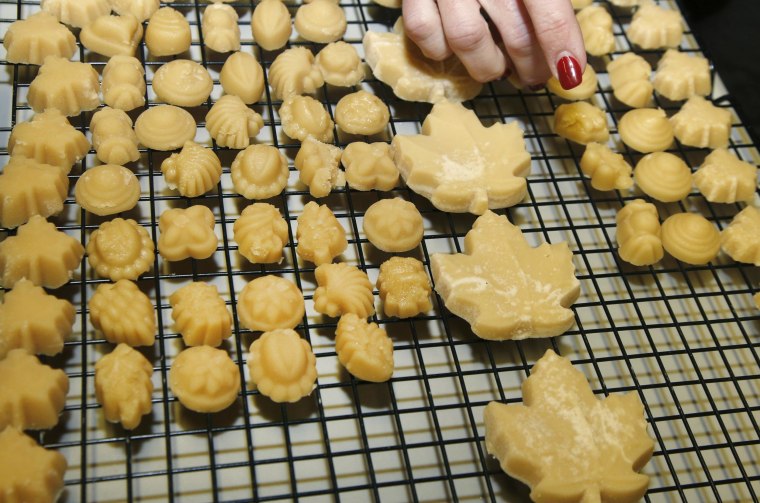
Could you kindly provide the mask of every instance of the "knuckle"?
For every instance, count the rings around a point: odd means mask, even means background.
[[[417,42],[423,42],[433,37],[440,29],[439,24],[432,16],[418,15],[404,20],[404,31],[411,39]]]
[[[540,39],[549,38],[555,38],[561,40],[565,38],[567,33],[569,33],[570,23],[566,18],[558,14],[553,14],[547,16],[538,23],[535,27],[536,36]]]
[[[471,23],[473,24],[463,24],[459,25],[454,29],[447,33],[447,40],[454,51],[468,52],[478,48],[490,37],[490,33],[485,25]]]

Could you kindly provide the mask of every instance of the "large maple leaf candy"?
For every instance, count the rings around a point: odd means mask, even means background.
[[[507,218],[489,211],[477,219],[464,239],[464,254],[434,254],[430,257],[436,291],[440,294],[449,310],[469,322],[474,333],[483,339],[498,340],[556,336],[566,331],[574,322],[573,311],[567,308],[579,297],[580,285],[574,274],[575,268],[572,261],[572,253],[565,242],[550,244],[544,243],[536,248],[530,246],[517,226],[510,223]]]
[[[550,348],[533,368],[530,376],[522,385],[524,405],[508,405],[491,401],[484,410],[486,450],[499,459],[503,471],[532,487],[530,498],[536,502],[613,502],[620,503],[637,501],[643,497],[649,484],[649,476],[638,473],[652,456],[654,444],[647,431],[643,405],[635,393],[612,395],[601,400],[596,399],[585,376],[571,365],[570,361],[557,355]]]
[[[457,103],[438,102],[423,123],[422,134],[410,136],[399,135],[394,137],[392,144],[394,162],[408,186],[417,193],[431,200],[434,206],[442,211],[455,212],[469,212],[479,215],[490,209],[504,208],[515,205],[523,199],[527,191],[526,178],[530,170],[530,156],[526,150],[522,130],[515,122],[484,127],[474,112]]]

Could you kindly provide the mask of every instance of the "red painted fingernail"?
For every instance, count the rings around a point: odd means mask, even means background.
[[[581,66],[577,59],[571,56],[564,56],[558,61],[557,66],[558,79],[563,89],[568,90],[576,87],[582,83],[582,71]]]

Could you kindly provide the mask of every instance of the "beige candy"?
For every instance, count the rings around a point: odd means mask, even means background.
[[[151,397],[153,389],[151,378],[153,368],[150,362],[138,351],[125,344],[119,344],[112,352],[100,358],[95,366],[95,388],[97,401],[102,405],[106,420],[113,423],[120,423],[126,429],[131,430],[139,426],[143,415],[149,414],[152,408]]]
[[[370,323],[354,314],[350,313],[342,316],[337,324],[335,340],[337,356],[340,362],[351,374],[359,379],[371,382],[384,382],[390,379],[394,371],[393,350],[393,342],[384,330],[375,323]]]
[[[587,64],[582,76],[582,80],[581,84],[574,88],[566,91],[561,85],[556,77],[551,77],[547,83],[547,88],[554,94],[566,100],[575,101],[584,100],[588,99],[596,93],[598,81],[596,72],[590,64]]]
[[[3,40],[3,45],[6,50],[6,58],[9,63],[19,63],[41,65],[47,56],[54,56],[69,59],[73,56],[76,50],[76,39],[69,29],[59,23],[56,17],[44,11],[40,11],[24,19],[13,22],[8,28]]]
[[[637,163],[634,173],[635,182],[644,193],[657,200],[664,202],[675,202],[684,199],[691,192],[692,184],[692,176],[690,167],[678,156],[665,152],[655,152],[645,156]]]
[[[329,208],[325,205],[318,205],[315,201],[311,201],[304,206],[303,211],[296,220],[298,224],[296,233],[297,245],[297,254],[303,259],[311,262],[318,266],[330,262],[347,248],[347,243],[345,230]]]
[[[521,201],[527,193],[527,184],[524,177],[530,172],[530,156],[526,150],[522,131],[516,122],[505,124],[497,123],[487,128],[483,126],[474,112],[459,104],[448,102],[440,102],[435,105],[423,124],[421,135],[408,136],[398,135],[393,138],[392,147],[394,162],[407,185],[417,193],[431,200],[434,206],[442,211],[481,214],[487,210],[512,206]]]
[[[566,359],[558,356],[550,348],[533,367],[530,376],[522,383],[523,404],[506,405],[496,402],[489,403],[484,410],[486,451],[498,459],[503,471],[531,487],[531,500],[542,502],[614,501],[620,503],[634,503],[643,498],[649,483],[649,477],[639,472],[652,456],[654,444],[648,433],[644,408],[637,393],[613,394],[600,400],[596,398],[585,376]]]
[[[273,98],[285,99],[295,95],[314,93],[319,88],[325,84],[320,71],[315,62],[313,54],[308,48],[299,46],[287,49],[278,55],[270,66],[268,74],[273,93]]]
[[[602,56],[615,50],[615,40],[612,28],[612,18],[606,8],[599,4],[586,6],[576,14],[576,17],[582,33],[586,50],[591,56]]]
[[[757,308],[760,309],[760,293],[758,293],[753,296],[753,298],[754,302]]]
[[[617,228],[616,237],[619,248],[619,256],[625,261],[637,266],[653,265],[661,260],[664,254],[661,236],[661,227],[656,206],[641,199],[636,199],[623,207],[616,215],[616,222]]]
[[[251,344],[248,362],[251,386],[255,388],[263,395],[278,403],[295,402],[310,394],[315,386],[317,375],[316,358],[309,343],[291,329],[280,329],[264,333]]]
[[[404,100],[434,103],[445,100],[460,102],[472,99],[480,93],[482,85],[470,76],[466,68],[457,57],[452,56],[442,61],[436,61],[426,58],[417,46],[404,35],[400,23],[396,23],[398,30],[390,33],[367,31],[362,40],[366,61],[376,78],[391,87],[395,95]]]
[[[332,142],[334,124],[322,103],[308,96],[293,95],[286,99],[282,104],[278,112],[281,120],[283,132],[291,138],[304,142],[309,135],[321,142]]]
[[[697,55],[691,55],[669,48],[659,61],[653,82],[655,91],[659,94],[673,101],[680,101],[696,95],[705,96],[709,95],[711,91],[711,80],[708,59]]]
[[[301,182],[307,185],[312,196],[318,198],[327,196],[333,188],[338,185],[341,180],[340,171],[338,167],[341,156],[341,151],[339,147],[323,143],[308,135],[303,141],[294,161],[295,166],[298,170]]]
[[[219,182],[222,172],[221,162],[213,150],[202,146],[192,141],[185,141],[181,151],[173,154],[162,162],[161,169],[165,180],[169,188],[178,190],[180,194],[186,197],[197,197],[213,189]]]
[[[357,85],[364,79],[365,73],[361,58],[356,50],[352,45],[342,41],[337,41],[329,44],[319,51],[316,56],[315,61],[326,83],[336,86],[345,87],[351,87]]]
[[[136,48],[143,35],[142,25],[131,13],[121,16],[106,15],[97,18],[81,30],[80,39],[83,45],[91,51],[109,57],[117,55],[123,55],[134,56]]]
[[[22,156],[12,156],[0,175],[0,226],[7,228],[14,228],[25,223],[34,215],[45,217],[60,213],[63,209],[63,203],[68,193],[69,181],[64,171],[60,167],[40,163],[33,159],[29,159]]]
[[[375,313],[374,304],[373,289],[366,273],[353,266],[343,263],[325,263],[316,267],[315,274],[318,286],[314,294],[314,307],[316,311],[331,317],[338,317],[347,313],[353,313],[365,319]]]
[[[64,477],[67,467],[66,459],[61,453],[41,447],[33,439],[12,426],[0,431],[0,465],[3,469],[0,473],[0,500],[11,502],[53,502],[57,500],[64,487]]]
[[[276,147],[269,145],[251,145],[238,153],[231,166],[231,175],[235,192],[248,199],[268,199],[281,193],[287,184],[289,171],[287,158]]]
[[[71,334],[76,312],[71,303],[48,294],[40,287],[36,286],[30,281],[23,279],[16,283],[12,290],[5,293],[0,309],[0,359],[4,358],[9,350],[20,348],[31,354],[56,355],[63,350],[64,342]]]
[[[272,275],[266,275],[255,279],[248,283],[241,292],[238,298],[237,311],[241,324],[250,330],[267,331],[278,329],[294,329],[302,320],[305,313],[305,307],[303,295],[294,283],[286,279]]]
[[[246,104],[251,104],[255,103],[261,99],[264,89],[264,75],[263,70],[256,57],[250,54],[242,52],[235,52],[227,59],[222,68],[219,79],[225,93],[239,97]]]
[[[192,107],[200,105],[208,99],[213,87],[213,82],[207,70],[200,64],[190,60],[182,59],[177,59],[162,65],[156,72],[153,78],[152,87],[158,98],[168,104],[185,107]]]
[[[345,34],[347,26],[347,20],[342,8],[335,2],[331,0],[314,0],[311,2],[300,6],[296,12],[294,25],[300,36],[306,40],[319,43],[330,43],[338,40]]]
[[[622,141],[631,148],[643,153],[648,153],[667,150],[672,144],[674,139],[673,127],[662,109],[643,108],[635,109],[625,113],[619,121],[618,126],[618,132]]]
[[[180,333],[185,344],[189,346],[198,346],[203,345],[217,347],[232,334],[232,317],[216,286],[202,282],[193,282],[174,292],[169,299],[172,309],[171,315],[174,322],[174,330]]]
[[[668,253],[680,261],[694,265],[702,265],[706,264],[716,257],[721,247],[720,233],[714,225],[702,216],[694,213],[679,213],[670,216],[663,222],[661,232],[663,246]]]
[[[727,109],[714,106],[710,101],[696,95],[689,98],[679,111],[670,120],[673,126],[674,135],[682,144],[702,148],[724,148],[728,146],[732,122],[731,112]]]
[[[51,108],[56,108],[63,114],[69,116],[79,115],[83,111],[93,110],[100,105],[98,73],[91,65],[54,56],[46,58],[37,75],[30,84],[27,97],[29,104],[35,112],[42,112]]]
[[[387,252],[403,252],[411,250],[419,246],[423,236],[423,220],[421,215],[414,204],[399,198],[382,199],[372,204],[366,211],[363,218],[363,230],[369,241],[380,250]]]
[[[724,252],[734,260],[740,262],[752,264],[760,267],[760,210],[752,206],[747,206],[742,211],[735,215],[728,227],[721,234],[721,246]]]
[[[41,8],[43,11],[53,15],[61,22],[71,26],[80,28],[89,24],[97,18],[101,16],[109,14],[111,10],[110,0],[41,0]]]
[[[141,191],[140,183],[134,173],[130,170],[121,166],[110,164],[106,164],[87,169],[79,178],[75,186],[75,194],[76,202],[85,210],[96,215],[103,216],[116,214],[128,211],[135,207],[139,199]]]
[[[169,374],[169,384],[172,392],[178,399],[182,405],[193,411],[204,413],[218,412],[227,408],[235,401],[240,390],[240,374],[237,366],[231,359],[226,351],[203,345],[189,348],[181,351],[172,364]]]
[[[8,143],[8,152],[13,156],[33,159],[40,163],[53,165],[62,169],[65,174],[69,173],[74,163],[85,157],[91,145],[84,134],[72,126],[65,117],[58,110],[52,109],[33,116],[31,121],[18,123],[12,130]]]
[[[647,106],[651,100],[654,88],[650,80],[652,69],[649,63],[642,57],[632,52],[628,52],[615,59],[607,64],[607,69],[614,96],[622,103],[633,108],[642,108]]]
[[[374,95],[362,90],[343,96],[338,102],[335,109],[335,121],[342,130],[350,134],[365,135],[373,135],[384,131],[387,126],[390,117],[387,105]]]
[[[292,29],[290,12],[285,4],[279,0],[262,0],[255,8],[251,20],[252,32],[254,40],[259,46],[268,51],[273,51],[284,47],[291,35]]]
[[[104,101],[108,106],[125,111],[129,111],[144,105],[146,87],[143,67],[139,60],[130,56],[118,55],[110,58],[103,71],[102,90]]]
[[[630,8],[637,6],[645,0],[610,0],[610,3],[615,6],[619,7]]]
[[[74,270],[78,268],[84,255],[84,248],[77,240],[58,230],[42,216],[33,215],[27,223],[19,227],[15,236],[9,236],[0,242],[0,271],[2,271],[2,287],[11,288],[20,280],[26,278],[36,285],[48,288],[57,288],[68,282],[72,277]]]
[[[115,218],[100,225],[97,230],[93,231],[87,244],[88,259],[98,276],[117,281],[121,279],[127,279],[136,280],[138,276],[150,270],[153,264],[155,246],[146,229],[139,225],[132,219]]]
[[[108,164],[124,165],[128,162],[137,161],[140,157],[137,138],[134,132],[131,118],[123,110],[104,107],[93,115],[90,124],[94,147],[100,160]]]
[[[510,223],[507,218],[489,211],[477,219],[465,237],[463,254],[448,254],[436,253],[431,256],[431,265],[435,288],[450,311],[469,322],[474,333],[482,338],[493,340],[522,339],[532,337],[548,337],[562,334],[574,324],[574,313],[569,308],[580,295],[580,284],[575,275],[572,253],[564,241],[553,244],[544,243],[535,248],[530,246],[519,228]]]
[[[228,5],[220,3],[213,3],[204,9],[202,20],[202,32],[204,44],[208,48],[221,53],[236,51],[240,49],[240,30],[238,24],[238,16],[234,8]]]
[[[572,5],[575,10],[579,10],[584,8],[590,5],[594,1],[592,0],[570,0],[572,1]]]
[[[693,181],[698,189],[708,201],[722,203],[734,203],[740,201],[752,201],[757,187],[757,170],[756,166],[741,160],[728,150],[720,148],[710,153],[705,159],[702,165],[693,176]]]
[[[196,123],[191,114],[178,107],[171,105],[159,105],[148,109],[140,114],[135,123],[135,134],[142,145],[155,150],[166,151],[174,150],[182,147],[185,143],[194,139],[196,132]]]
[[[399,174],[392,157],[389,144],[383,142],[377,142],[370,144],[362,142],[352,142],[344,150],[341,157],[341,161],[345,169],[345,178],[351,188],[363,191],[373,190],[388,191],[394,188],[398,183]]]
[[[130,346],[151,346],[155,343],[156,325],[156,316],[154,307],[149,297],[138,288],[136,284],[127,279],[121,279],[113,283],[107,283],[99,285],[88,304],[90,312],[90,320],[94,327],[102,332],[107,341],[114,344],[126,344]]]
[[[631,177],[632,173],[632,168],[625,160],[621,154],[612,151],[605,145],[596,142],[592,142],[587,145],[580,162],[580,167],[583,173],[591,178],[591,184],[593,188],[604,191],[613,190],[626,190],[632,187],[633,181]]]
[[[129,13],[136,17],[140,23],[150,18],[159,8],[159,0],[109,0],[112,8],[115,12],[122,15]]]
[[[59,422],[59,416],[64,408],[66,395],[69,388],[69,379],[62,370],[55,369],[43,364],[33,355],[28,354],[24,349],[12,349],[0,363],[0,382],[4,383],[0,391],[0,430],[10,426],[23,430],[45,430],[53,428]]]
[[[204,259],[213,255],[217,248],[219,240],[214,231],[215,221],[213,213],[208,207],[201,205],[195,205],[186,209],[180,208],[175,208],[163,211],[159,219],[159,225],[160,235],[158,241],[158,251],[163,258],[168,261],[179,261],[187,258]]]
[[[176,10],[170,7],[162,7],[150,17],[145,33],[145,42],[147,47],[151,54],[155,57],[177,55],[185,52],[190,48],[191,42],[191,32],[189,23],[183,14]]]
[[[629,40],[643,49],[651,49],[674,48],[680,44],[683,33],[683,26],[679,11],[662,8],[652,2],[642,2],[641,6],[636,11],[626,33]]]
[[[233,240],[237,243],[239,253],[252,263],[281,263],[283,256],[283,248],[288,242],[288,225],[277,208],[270,204],[264,203],[254,203],[243,210],[240,216],[233,225]]]
[[[591,142],[606,143],[609,138],[609,131],[607,125],[607,118],[605,112],[599,108],[585,101],[581,101],[568,104],[562,104],[555,111],[553,129],[559,136],[582,145],[586,145]]]
[[[385,7],[397,9],[401,8],[402,2],[401,0],[372,0],[376,3]]]
[[[205,116],[206,127],[210,135],[216,142],[218,146],[236,149],[243,149],[249,146],[250,139],[256,136],[264,125],[261,115],[251,109],[238,97],[234,95],[224,95],[211,108]]]
[[[431,288],[429,280],[422,263],[415,258],[394,256],[381,264],[377,282],[377,286],[380,298],[383,302],[383,310],[386,316],[392,316],[400,318],[409,318],[428,311],[433,308],[430,300]]]

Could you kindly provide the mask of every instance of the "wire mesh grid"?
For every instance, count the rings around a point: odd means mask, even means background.
[[[644,471],[651,479],[647,501],[757,501],[760,490],[760,383],[758,330],[760,317],[750,298],[760,283],[758,268],[735,263],[723,255],[706,266],[689,266],[667,258],[654,267],[636,268],[622,262],[615,252],[615,215],[624,203],[642,194],[594,191],[578,169],[582,149],[554,135],[550,123],[559,99],[545,92],[519,92],[505,82],[489,83],[478,97],[467,103],[485,123],[518,121],[533,159],[526,200],[506,212],[532,243],[567,241],[572,251],[582,294],[574,307],[577,325],[560,338],[514,342],[488,342],[475,337],[465,322],[451,315],[436,296],[432,312],[407,320],[386,318],[380,308],[374,318],[394,340],[396,370],[390,383],[376,384],[358,381],[339,367],[334,349],[335,321],[313,311],[314,269],[295,255],[295,221],[309,197],[291,164],[299,145],[282,134],[275,101],[268,92],[256,108],[267,124],[255,141],[274,145],[290,158],[291,174],[287,189],[272,201],[291,225],[283,263],[256,267],[238,255],[231,226],[248,203],[233,190],[228,167],[237,152],[213,145],[202,123],[207,109],[222,93],[218,78],[225,57],[204,48],[199,26],[205,2],[171,3],[189,19],[194,40],[188,56],[207,67],[215,83],[210,101],[191,111],[199,124],[196,141],[212,145],[222,161],[223,175],[217,191],[189,200],[167,189],[159,167],[168,154],[146,150],[133,166],[143,191],[137,207],[122,216],[136,219],[157,241],[157,218],[165,209],[203,203],[214,212],[220,245],[210,260],[169,263],[157,255],[152,270],[137,281],[156,306],[158,325],[156,345],[143,352],[154,364],[153,410],[133,432],[105,422],[94,395],[94,363],[113,348],[89,323],[87,301],[100,283],[86,257],[73,280],[54,294],[72,300],[79,309],[74,334],[61,355],[45,361],[69,374],[70,390],[59,426],[36,437],[45,446],[62,452],[69,462],[62,501],[180,500],[184,501],[237,500],[492,500],[527,501],[528,488],[504,475],[484,450],[482,410],[489,401],[521,402],[520,386],[532,365],[548,347],[567,357],[588,377],[595,394],[633,392],[641,397],[656,451]],[[247,348],[256,336],[237,322],[236,295],[250,279],[271,273],[293,280],[303,292],[308,311],[298,330],[310,341],[317,356],[318,384],[311,396],[295,404],[279,405],[247,388]],[[167,373],[183,342],[172,326],[168,296],[191,280],[216,284],[234,315],[233,337],[224,345],[241,370],[242,397],[228,410],[209,416],[183,410],[167,387]],[[399,196],[415,203],[426,221],[423,243],[411,255],[423,261],[429,273],[430,253],[459,251],[475,216],[443,214],[404,186],[387,193],[365,193],[341,187],[324,199],[349,234],[349,247],[340,260],[359,266],[375,282],[380,264],[390,256],[370,246],[362,230],[362,215],[379,198]],[[12,126],[32,116],[25,96],[37,67],[7,64],[3,52],[1,145],[5,145]],[[341,2],[349,21],[345,39],[362,54],[361,39],[366,30],[388,31],[399,13],[364,1]],[[370,78],[361,85],[386,101],[392,116],[385,139],[418,131],[431,106],[399,101],[387,87]],[[641,156],[620,143],[615,123],[626,110],[612,98],[603,60],[590,60],[600,76],[598,91],[591,101],[606,111],[614,143],[632,164]],[[676,211],[698,211],[723,229],[740,206],[711,204],[695,191],[683,202],[659,205],[661,218]],[[60,229],[85,243],[103,219],[82,211],[69,196],[62,213],[52,219]],[[251,38],[250,23],[253,1],[232,3],[239,15],[243,51],[255,54],[267,71],[276,54],[260,50]],[[730,149],[742,159],[758,164],[757,151],[735,112]],[[0,29],[38,9],[38,1],[0,0]],[[603,2],[615,19],[616,55],[632,49],[624,34],[631,14]],[[316,94],[330,112],[349,90],[327,87]],[[693,167],[699,166],[707,152],[678,145],[672,150]],[[137,55],[145,64],[147,83],[165,59],[151,58],[141,42]],[[75,57],[102,70],[106,60],[81,48]],[[734,111],[716,76],[713,101]],[[96,162],[92,152],[70,175],[71,183]],[[679,49],[698,53],[698,44],[688,30]],[[91,112],[71,121],[86,132]],[[656,104],[672,115],[679,105],[658,99]],[[337,145],[356,140],[336,130]],[[153,106],[156,97],[148,84],[147,101]],[[655,63],[661,52],[643,52]],[[677,10],[674,0],[659,2]],[[8,150],[0,150],[5,165]]]

